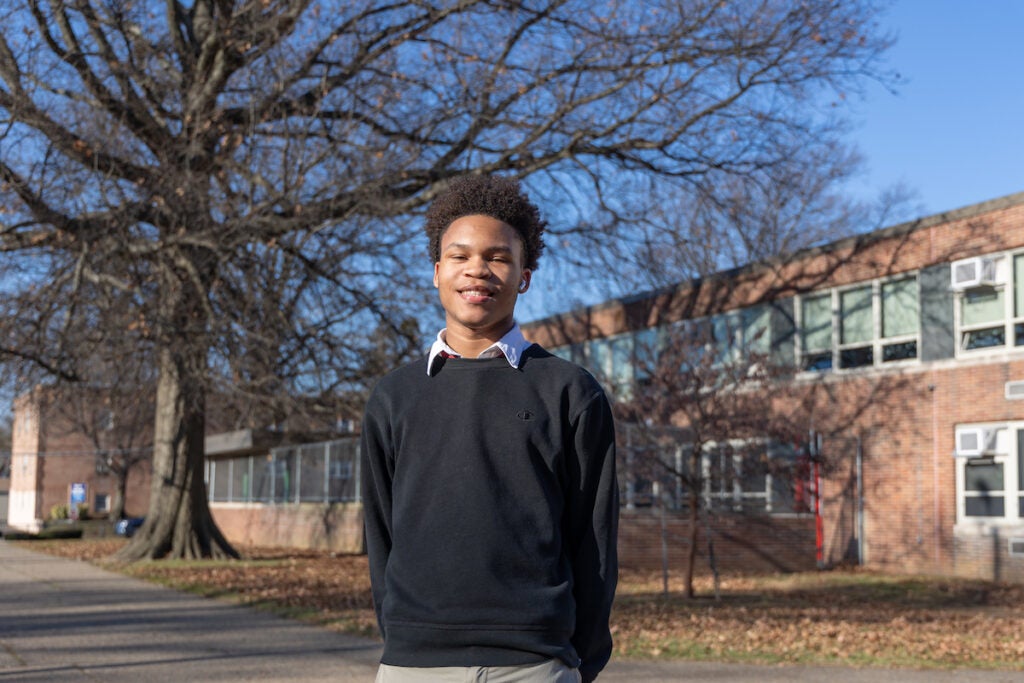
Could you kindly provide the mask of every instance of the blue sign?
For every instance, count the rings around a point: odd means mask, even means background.
[[[78,519],[78,507],[86,503],[86,496],[87,492],[86,483],[82,482],[75,482],[70,485],[70,499],[69,510],[70,516],[74,519]]]

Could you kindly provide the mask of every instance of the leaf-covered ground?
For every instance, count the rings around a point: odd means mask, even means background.
[[[756,577],[723,577],[718,600],[709,581],[698,581],[698,599],[684,599],[678,577],[672,579],[666,596],[660,575],[624,571],[612,620],[618,657],[709,659],[727,661],[827,663],[871,666],[954,667],[1024,669],[1024,587],[971,580],[892,576],[859,571],[839,571]],[[244,549],[245,560],[234,562],[153,562],[119,566],[107,559],[123,541],[117,540],[32,542],[29,548],[98,563],[111,569],[200,594],[241,601],[353,633],[374,635],[376,631],[365,558],[309,551]]]

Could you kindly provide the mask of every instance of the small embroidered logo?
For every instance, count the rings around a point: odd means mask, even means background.
[[[522,410],[517,413],[517,417],[522,420],[527,421],[531,421],[534,417],[534,413],[529,410]]]

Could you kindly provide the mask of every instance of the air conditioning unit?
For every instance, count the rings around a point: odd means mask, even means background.
[[[988,257],[975,257],[956,261],[951,264],[951,285],[954,290],[961,291],[977,287],[999,285],[999,275],[996,258]]]
[[[966,458],[979,457],[996,454],[998,447],[998,439],[999,427],[964,427],[956,429],[956,446],[954,457]]]

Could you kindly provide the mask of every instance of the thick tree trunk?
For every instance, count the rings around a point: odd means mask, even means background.
[[[150,504],[145,523],[117,557],[131,561],[145,559],[237,558],[239,554],[223,536],[213,520],[209,509],[204,477],[205,393],[203,378],[207,352],[193,343],[160,351],[160,371],[157,391],[152,480]]]

